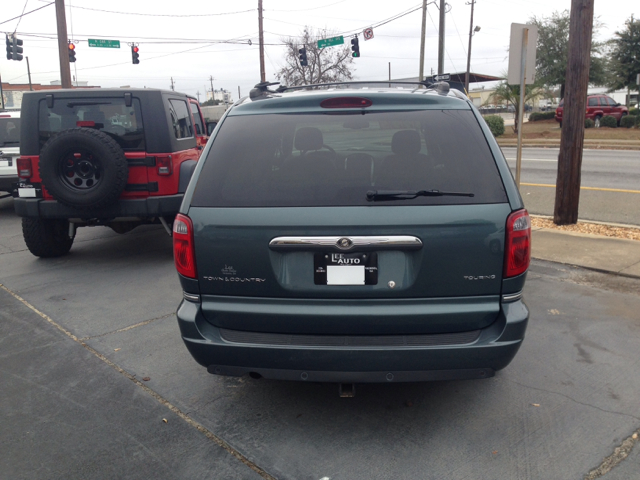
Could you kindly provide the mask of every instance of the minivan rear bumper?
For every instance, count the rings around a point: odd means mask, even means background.
[[[216,327],[205,319],[199,303],[183,300],[177,312],[178,321],[184,342],[194,359],[212,374],[238,376],[250,373],[273,379],[352,383],[426,381],[492,377],[495,372],[507,366],[515,356],[524,338],[529,312],[522,300],[501,304],[500,312],[495,322],[485,328],[471,332],[428,335],[340,336],[268,334],[227,330]]]

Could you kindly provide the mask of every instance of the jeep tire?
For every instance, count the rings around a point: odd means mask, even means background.
[[[128,178],[128,164],[122,149],[115,140],[105,133],[90,128],[74,128],[59,132],[51,137],[41,149],[39,165],[39,170],[43,185],[52,196],[61,203],[73,207],[87,209],[108,206],[116,201],[124,189]]]
[[[22,217],[22,223],[23,237],[28,248],[31,253],[36,256],[45,258],[62,256],[68,253],[74,241],[74,237],[69,237],[69,221],[60,219],[48,220],[37,218],[32,218]]]

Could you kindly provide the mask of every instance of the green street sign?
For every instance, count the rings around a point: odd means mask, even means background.
[[[92,39],[88,39],[88,46],[90,47],[113,48],[120,48],[120,41],[118,40],[112,40]]]
[[[343,36],[336,36],[338,37],[333,37],[325,39],[320,40],[317,42],[318,48],[323,48],[337,45],[344,44],[344,40]]]

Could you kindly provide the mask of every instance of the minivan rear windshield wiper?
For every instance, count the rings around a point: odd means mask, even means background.
[[[452,192],[445,192],[433,189],[431,190],[407,191],[382,190],[367,191],[366,196],[368,201],[402,200],[409,199],[413,199],[422,196],[457,196],[474,197],[474,193]]]

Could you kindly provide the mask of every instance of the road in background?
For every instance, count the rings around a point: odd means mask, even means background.
[[[579,219],[640,225],[640,152],[629,150],[584,150],[582,168]],[[559,148],[524,148],[521,178],[521,193],[528,209],[532,214],[553,215],[555,199],[555,183],[557,175],[557,160]],[[516,149],[503,146],[502,150],[515,177],[515,165]]]

